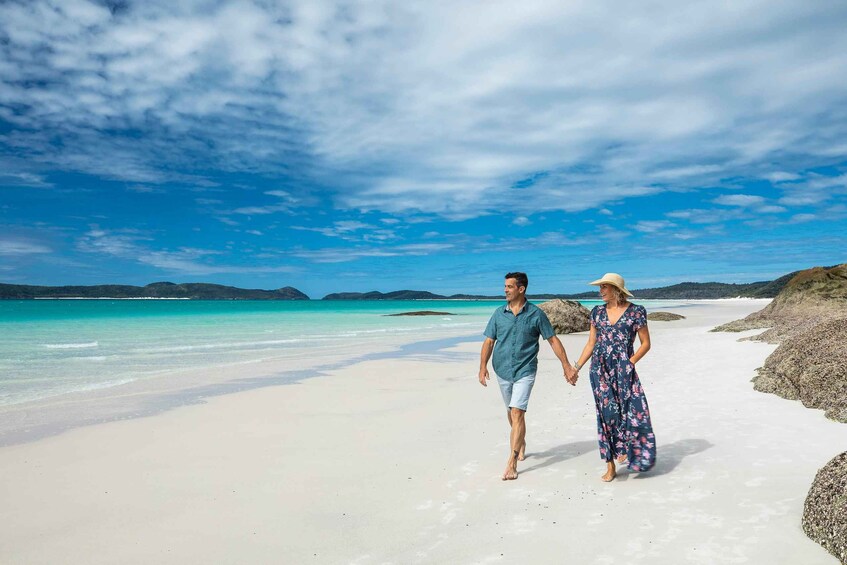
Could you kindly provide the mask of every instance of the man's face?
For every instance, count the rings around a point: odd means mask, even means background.
[[[515,278],[505,279],[505,285],[504,290],[507,301],[512,301],[520,297],[521,291],[524,287],[519,287],[517,282]]]

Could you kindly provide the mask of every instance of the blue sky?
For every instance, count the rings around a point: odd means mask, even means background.
[[[530,292],[577,292],[608,270],[623,273],[631,289],[694,281],[746,282],[772,279],[793,270],[847,261],[847,3],[819,1],[653,2],[564,1],[480,2],[162,1],[15,0],[0,3],[0,282],[45,285],[206,281],[251,288],[296,287],[315,298],[337,291],[424,289],[442,293],[500,293],[504,272],[524,269],[530,276]]]

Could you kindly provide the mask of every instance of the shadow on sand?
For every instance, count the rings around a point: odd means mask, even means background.
[[[528,467],[522,468],[518,467],[521,474],[529,472],[557,464],[570,459],[578,457],[597,448],[597,441],[583,441],[564,444],[542,452],[528,452],[526,461],[524,463],[532,463],[537,459],[544,459],[542,461],[535,463]]]
[[[633,478],[639,480],[662,475],[669,473],[674,470],[685,457],[705,451],[715,445],[704,439],[696,439],[691,439],[679,440],[666,445],[658,444],[657,455],[657,462],[653,469],[647,472],[634,474]]]

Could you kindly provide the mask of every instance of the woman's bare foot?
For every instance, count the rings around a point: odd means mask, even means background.
[[[615,464],[612,460],[607,463],[607,470],[605,474],[600,478],[605,482],[610,482],[614,480],[616,476],[616,469]]]
[[[627,456],[624,454],[622,454],[617,457],[617,463],[619,464],[623,464],[627,462]]]
[[[502,477],[502,480],[513,480],[517,479],[518,475],[517,470],[517,462],[518,452],[514,452],[507,462],[507,466]]]
[[[524,441],[519,451],[518,456],[517,456],[519,461],[521,461],[525,460],[526,441]]]

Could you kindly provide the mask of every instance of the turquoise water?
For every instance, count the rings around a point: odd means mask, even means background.
[[[292,366],[304,359],[336,359],[353,356],[364,350],[390,349],[405,343],[455,336],[481,334],[492,310],[503,301],[198,301],[176,300],[64,300],[0,301],[0,406],[23,403],[77,391],[93,390],[163,375],[173,378],[181,370],[264,361],[289,361]],[[417,310],[447,311],[450,315],[411,317],[390,315]],[[589,307],[597,301],[584,301]]]
[[[401,341],[422,340],[464,333],[479,334],[496,302],[432,301],[420,302],[388,301],[271,301],[96,300],[42,300],[34,301],[0,301],[0,405],[16,404],[71,392],[109,387],[174,371],[236,363],[281,360],[352,355],[365,348],[388,347]],[[415,310],[432,310],[453,313],[449,316],[393,317],[386,315]]]

